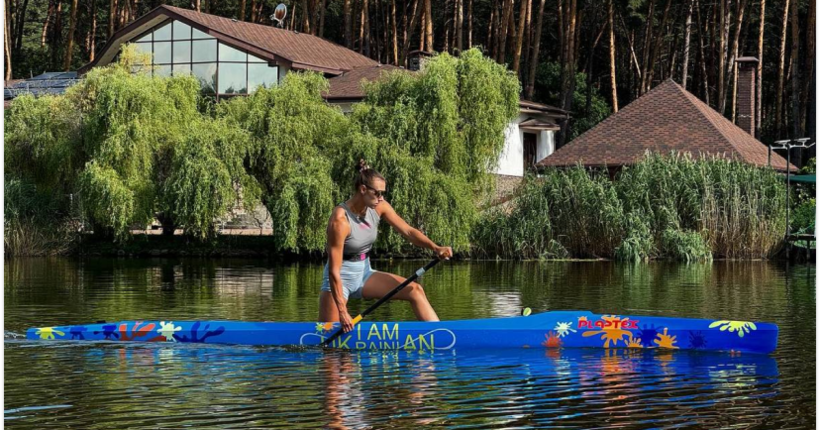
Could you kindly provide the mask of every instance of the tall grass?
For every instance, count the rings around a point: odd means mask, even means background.
[[[605,173],[578,167],[564,170],[550,169],[537,178],[529,178],[506,210],[490,210],[483,215],[473,235],[473,249],[477,255],[524,259],[551,256],[553,248],[562,247],[573,257],[600,257],[631,261],[662,257],[684,260],[710,260],[713,256],[727,258],[766,258],[781,245],[785,219],[785,189],[779,174],[770,169],[717,157],[694,160],[688,155],[650,155],[635,165],[626,167],[611,181]]]
[[[44,192],[28,181],[6,177],[4,183],[4,253],[6,257],[25,255],[30,256],[58,255],[68,253],[76,243],[77,235],[70,217],[66,215],[71,208],[66,199]]]

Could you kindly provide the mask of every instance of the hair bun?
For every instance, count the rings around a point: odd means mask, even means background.
[[[362,172],[369,169],[370,168],[366,161],[364,159],[360,159],[356,167],[356,169],[358,172]]]

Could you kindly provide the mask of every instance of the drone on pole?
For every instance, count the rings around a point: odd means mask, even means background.
[[[287,8],[285,4],[280,3],[275,9],[273,14],[270,17],[272,21],[278,22],[278,27],[282,27],[284,23],[284,20],[287,14]]]

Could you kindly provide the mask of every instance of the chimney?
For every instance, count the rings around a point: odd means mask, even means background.
[[[754,57],[740,57],[736,61],[738,67],[737,86],[737,114],[736,125],[754,137],[755,134],[756,102],[756,85],[757,79],[756,75],[757,69],[758,59]]]
[[[434,55],[432,52],[417,50],[415,50],[408,53],[407,61],[408,63],[408,70],[414,71],[418,71],[422,68],[424,61],[428,58],[432,57]]]

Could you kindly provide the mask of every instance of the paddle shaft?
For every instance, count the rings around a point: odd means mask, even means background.
[[[357,316],[352,321],[353,327],[357,324],[366,316],[371,313],[381,305],[387,301],[409,284],[417,279],[441,261],[440,259],[436,258],[423,267],[419,269],[412,275],[403,282]],[[327,346],[344,333],[342,327],[321,344]]]

